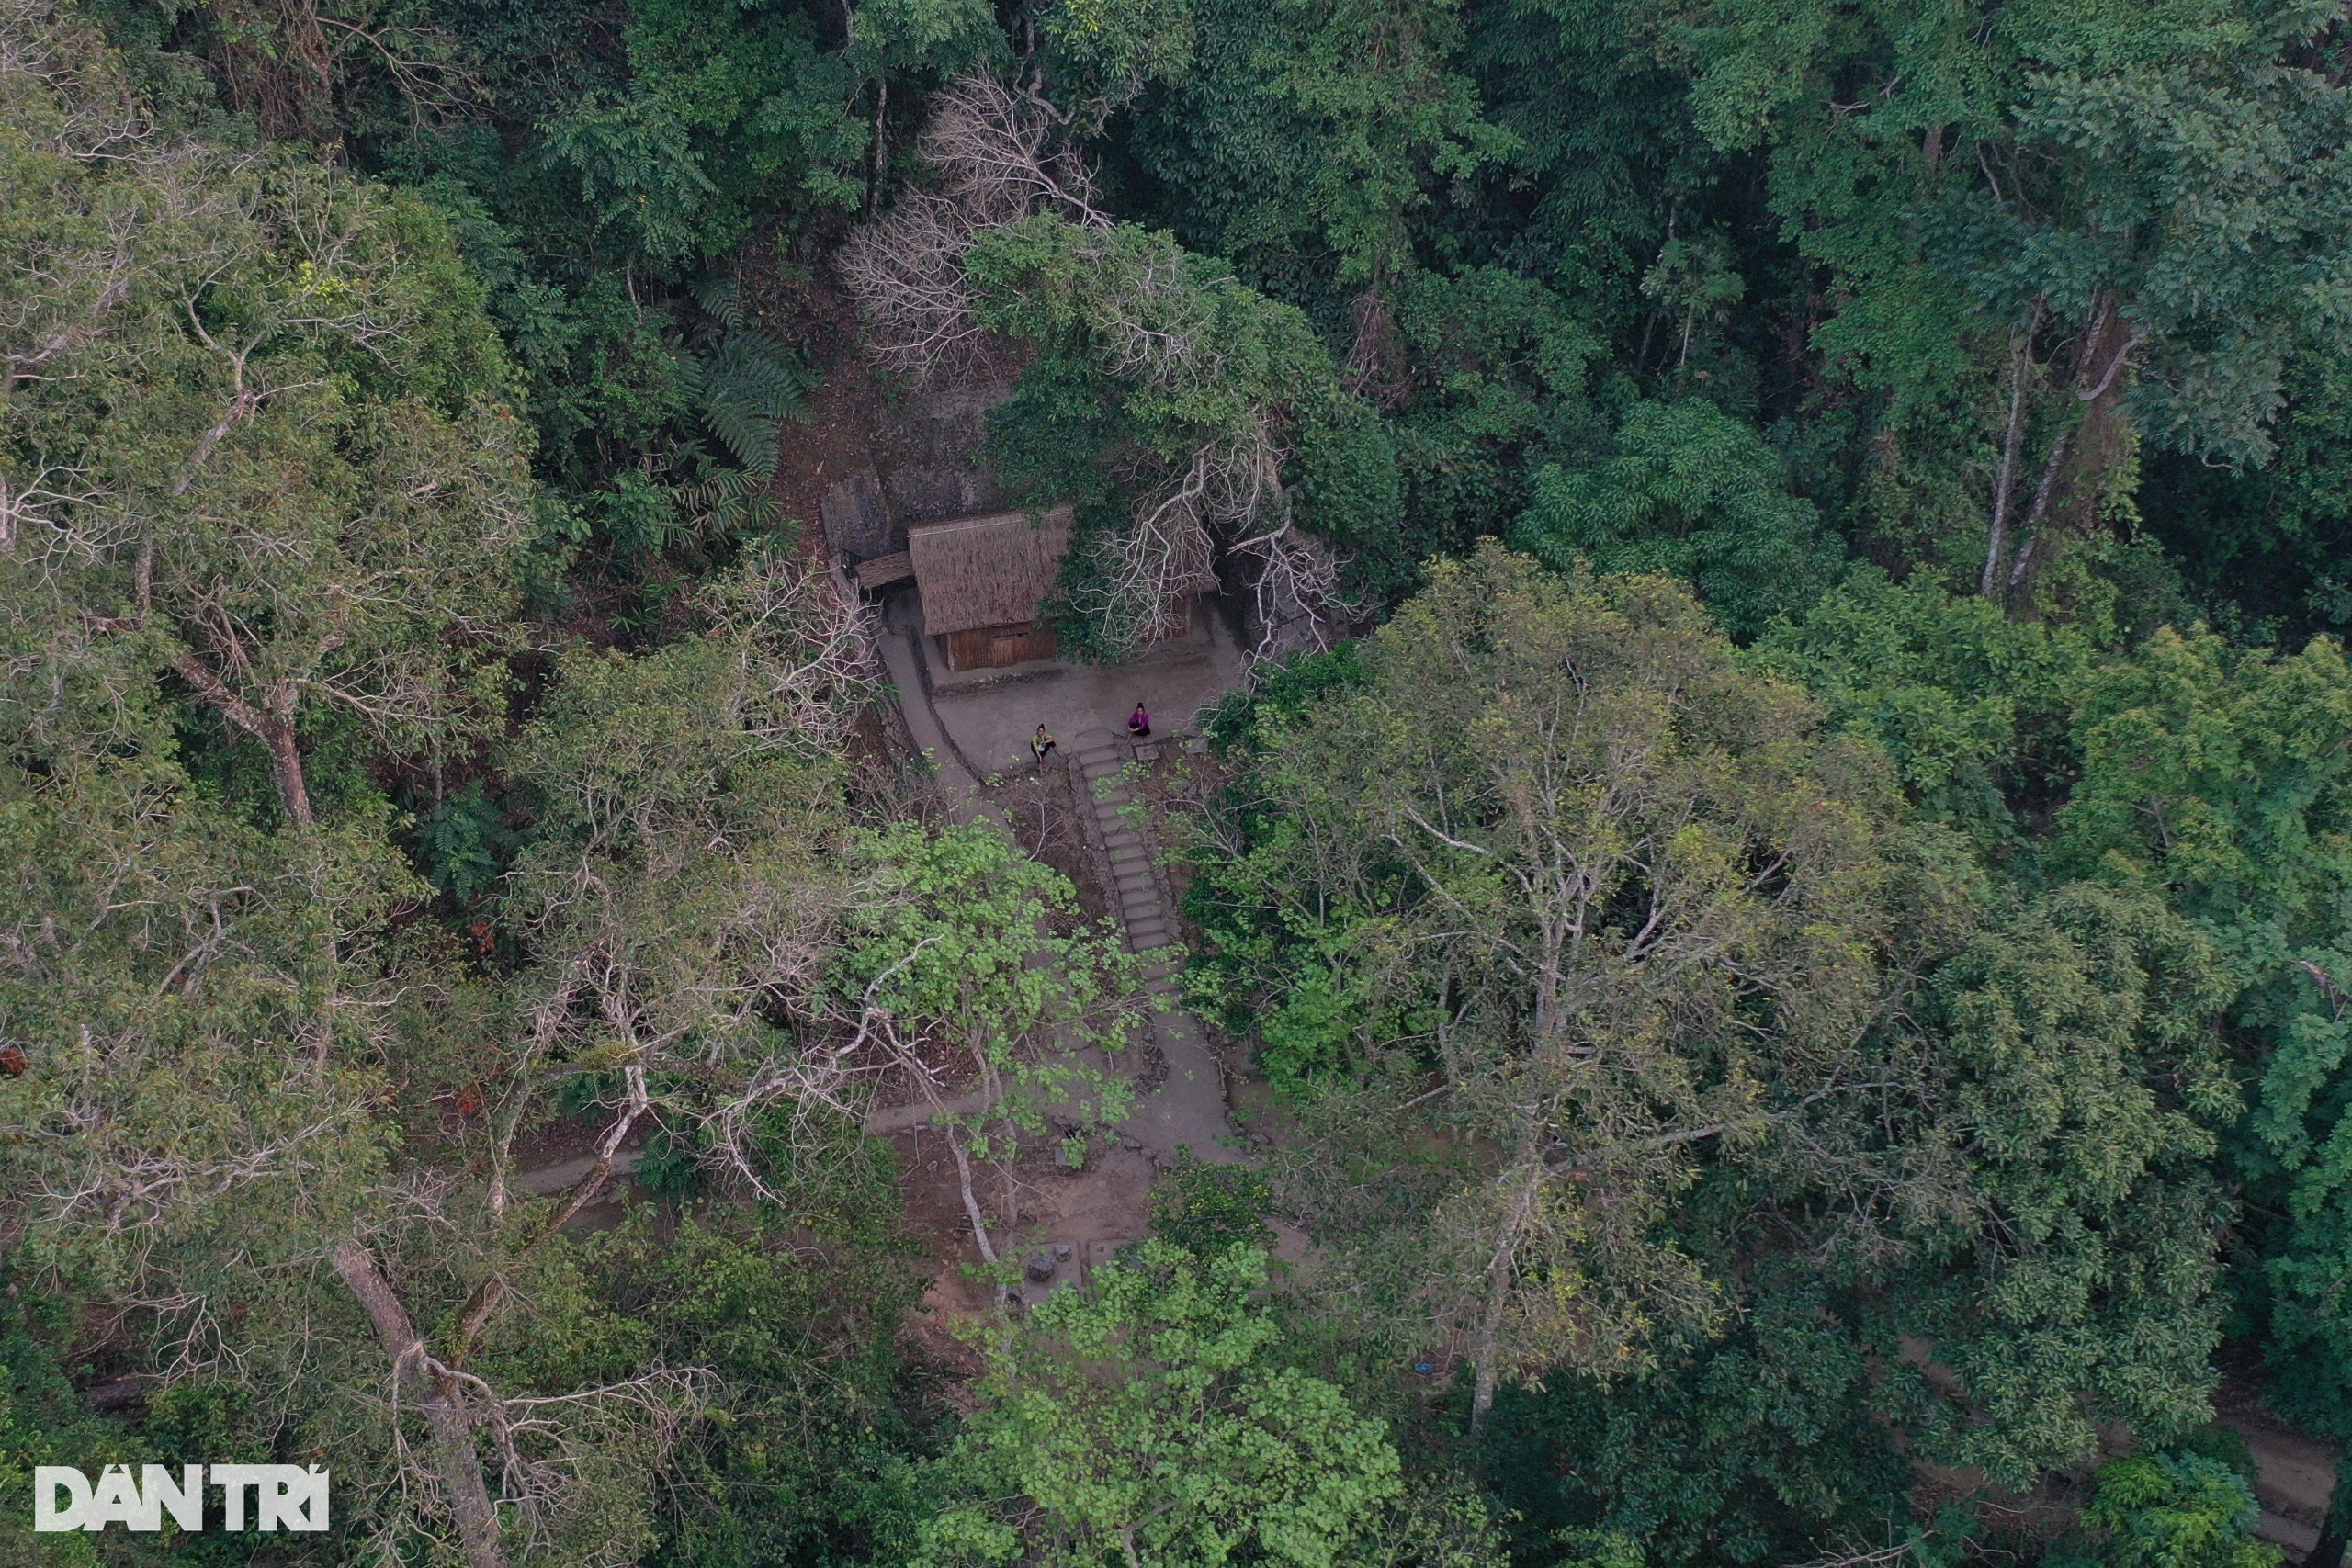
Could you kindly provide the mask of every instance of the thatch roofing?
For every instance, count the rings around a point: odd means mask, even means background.
[[[922,602],[925,631],[937,635],[1035,621],[1053,589],[1069,541],[1072,515],[1069,506],[1057,506],[1039,515],[1017,511],[959,518],[910,527],[908,534],[909,553]]]
[[[859,562],[854,569],[861,589],[871,591],[910,576],[913,571],[910,551],[899,551]]]

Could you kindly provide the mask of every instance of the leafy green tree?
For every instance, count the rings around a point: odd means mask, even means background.
[[[504,751],[506,769],[527,781],[532,838],[507,877],[505,915],[524,935],[521,1035],[501,1061],[491,1166],[503,1175],[513,1138],[555,1110],[543,1090],[549,1073],[610,1083],[618,1112],[604,1148],[607,1161],[639,1120],[661,1121],[716,1167],[754,1179],[751,1119],[765,1104],[840,1105],[848,1085],[827,1053],[805,1048],[800,1035],[832,1022],[831,971],[856,882],[837,747],[870,683],[854,615],[823,579],[772,552],[706,583],[691,603],[705,631],[630,658],[608,650],[570,649],[538,713]]]
[[[2258,1509],[2247,1482],[2216,1460],[2198,1454],[2155,1454],[2117,1461],[2100,1470],[2093,1500],[2083,1511],[2083,1523],[2104,1540],[2087,1556],[2064,1551],[2049,1559],[2054,1568],[2091,1567],[2105,1568],[2268,1568],[2284,1561],[2279,1550],[2252,1538],[2251,1523]]]
[[[8,930],[25,961],[8,968],[6,1009],[24,1069],[5,1085],[14,1225],[39,1239],[30,1264],[157,1324],[158,1371],[189,1376],[242,1353],[277,1361],[268,1325],[365,1310],[380,1347],[355,1335],[320,1370],[339,1388],[370,1387],[414,1364],[416,1336],[370,1239],[386,1219],[391,1125],[381,1113],[401,972],[433,945],[396,935],[391,918],[422,893],[389,841],[386,804],[364,775],[315,804],[305,741],[341,725],[366,738],[362,755],[469,749],[500,718],[526,482],[502,355],[441,222],[419,201],[294,159],[174,139],[145,118],[115,58],[74,19],[25,7],[2,16],[9,265],[42,280],[8,325],[0,635],[8,649]],[[497,1531],[458,1389],[434,1374],[419,1394],[438,1504],[479,1563]],[[174,730],[221,726],[266,756],[266,797],[207,798],[179,765]]]
[[[1264,830],[1226,872],[1227,897],[1287,938],[1245,992],[1277,1031],[1315,1032],[1371,1086],[1334,1119],[1367,1130],[1424,1122],[1456,1133],[1456,1169],[1423,1162],[1425,1193],[1402,1207],[1372,1190],[1325,1221],[1352,1247],[1409,1213],[1420,1262],[1396,1288],[1416,1297],[1474,1367],[1481,1416],[1503,1377],[1562,1365],[1623,1370],[1645,1364],[1654,1334],[1713,1319],[1721,1301],[1703,1268],[1655,1227],[1713,1157],[1810,1165],[1824,1179],[1867,1156],[1832,1131],[1854,1089],[1908,1070],[1857,1054],[1889,999],[1872,952],[1903,939],[1905,891],[1875,841],[1895,827],[1880,763],[1865,748],[1817,733],[1815,714],[1796,692],[1743,672],[1687,595],[1657,579],[1555,579],[1491,545],[1470,563],[1447,563],[1363,652],[1365,679],[1270,732],[1256,773]]]
[[[2233,989],[2209,941],[2154,897],[2076,885],[2011,908],[1996,903],[1952,840],[1905,824],[1874,751],[1827,731],[1803,698],[1752,673],[1680,592],[1654,579],[1558,579],[1491,547],[1473,562],[1434,567],[1432,588],[1358,650],[1355,678],[1260,707],[1236,795],[1209,815],[1193,908],[1212,940],[1204,987],[1249,1019],[1305,1124],[1291,1188],[1318,1241],[1345,1262],[1349,1305],[1396,1348],[1442,1345],[1468,1363],[1473,1423],[1482,1425],[1506,1376],[1561,1390],[1570,1430],[1614,1398],[1698,1462],[1647,1480],[1641,1461],[1561,1442],[1583,1474],[1614,1476],[1555,1527],[1656,1532],[1670,1493],[1683,1511],[1668,1556],[1802,1551],[1897,1495],[1890,1429],[1917,1456],[2020,1483],[2095,1452],[2101,1419],[2168,1434],[2202,1421],[2219,1324],[2214,1241],[2232,1213],[2210,1165],[2239,1103],[2212,1025]],[[1715,1376],[1761,1389],[1739,1358],[1820,1371],[1769,1402],[1734,1406],[1698,1393]],[[1777,1343],[1715,1346],[1732,1308],[1761,1321],[1777,1297],[1795,1303]],[[1790,1422],[1849,1432],[1858,1447],[1791,1443]],[[1857,1407],[1890,1426],[1849,1431]]]
[[[891,82],[967,69],[1003,50],[991,13],[967,0],[887,0],[832,10],[785,1],[740,6],[719,14],[666,0],[638,0],[626,9],[627,85],[571,103],[547,122],[533,161],[574,181],[599,246],[661,267],[688,265],[722,256],[778,215],[795,226],[871,199],[884,149]]]
[[[151,1462],[158,1457],[123,1426],[91,1412],[70,1382],[58,1346],[70,1337],[71,1303],[43,1289],[25,1271],[12,1271],[0,1302],[0,1485],[11,1498],[23,1499],[32,1495],[35,1465],[70,1465],[94,1475],[107,1464]],[[0,1516],[0,1543],[17,1562],[54,1568],[97,1568],[98,1542],[85,1534],[35,1534],[29,1508],[19,1504]]]
[[[2231,649],[2209,630],[2166,631],[2153,637],[2133,660],[2109,667],[2085,694],[2075,724],[2083,774],[2061,817],[2052,852],[2063,862],[2161,888],[2219,944],[2241,989],[2231,1010],[2250,1045],[2251,1115],[2232,1145],[2233,1162],[2259,1204],[2251,1228],[2263,1259],[2265,1288],[2256,1294],[2275,1370],[2271,1397],[2282,1409],[2332,1435],[2352,1434],[2352,1348],[2343,1300],[2352,1225],[2352,1167],[2345,1160],[2352,1034],[2346,1034],[2345,900],[2346,734],[2352,733],[2352,674],[2337,644],[2320,637],[2294,655]],[[2327,1547],[2340,1555],[2352,1513],[2352,1489],[2339,1482]]]
[[[987,1263],[1000,1261],[973,1184],[969,1156],[996,1160],[1006,1168],[1007,1224],[1016,1222],[1009,1168],[1046,1129],[1048,1111],[1065,1124],[1089,1129],[1123,1119],[1131,1091],[1126,1079],[1090,1053],[1122,1051],[1141,1009],[1139,964],[1108,926],[1059,934],[1055,927],[1076,925],[1076,892],[1057,872],[1029,858],[991,824],[952,827],[933,835],[914,824],[898,824],[866,834],[861,846],[871,869],[846,922],[841,976],[870,1026],[930,1099],[933,1122],[945,1133],[976,1244]],[[968,1093],[953,1102],[939,1089],[943,1055]]]
[[[564,1334],[544,1308],[516,1318],[490,1348],[494,1361],[525,1354],[546,1357],[560,1345],[584,1364],[538,1370],[537,1382],[589,1384],[630,1369],[584,1363],[614,1347],[657,1364],[707,1368],[719,1384],[708,1414],[678,1432],[651,1520],[659,1540],[639,1561],[663,1568],[764,1568],[904,1560],[920,1502],[906,1457],[932,1447],[935,1410],[899,1344],[896,1329],[920,1288],[895,1228],[898,1198],[888,1164],[852,1191],[835,1218],[811,1225],[721,1202],[695,1204],[674,1215],[644,1205],[618,1228],[565,1240],[560,1250],[582,1310],[574,1321],[600,1331]],[[558,1273],[527,1285],[536,1302],[550,1302]]]
[[[2234,991],[2221,955],[2205,936],[2149,893],[2074,883],[1996,918],[1937,968],[1919,1004],[1934,1084],[1927,1140],[1963,1148],[1968,1181],[1951,1213],[1907,1215],[1920,1256],[1888,1274],[1885,1338],[1928,1350],[1925,1377],[1894,1379],[1882,1396],[1904,1412],[1918,1452],[2019,1480],[2095,1453],[2099,1419],[2120,1423],[2156,1442],[2204,1422],[2224,1303],[2217,1292],[2216,1237],[2236,1216],[2212,1168],[2220,1130],[2237,1121],[2242,1100],[2213,1027]]]
[[[2227,468],[2177,455],[2151,453],[2140,498],[2141,515],[2216,624],[2233,626],[2237,635],[2296,644],[2323,630],[2340,638],[2352,633],[2352,581],[2342,564],[2352,550],[2352,476],[2344,457],[2352,447],[2352,378],[2340,354],[2308,349],[2289,360],[2281,389],[2284,402],[2275,429],[2276,455],[2264,468]]]
[[[1514,543],[1556,567],[1589,558],[1602,571],[1649,571],[1689,580],[1725,629],[1746,641],[1777,615],[1799,612],[1827,586],[1837,567],[1837,547],[1822,539],[1812,505],[1788,493],[1782,465],[1749,427],[1701,400],[1670,404],[1641,403],[1629,412],[1616,436],[1616,453],[1588,472],[1548,467],[1534,479],[1532,504],[1513,533]]]
[[[1141,1568],[1253,1561],[1334,1568],[1374,1544],[1382,1509],[1404,1494],[1397,1456],[1380,1423],[1357,1415],[1337,1385],[1281,1364],[1278,1326],[1251,1293],[1264,1283],[1263,1253],[1240,1247],[1204,1261],[1158,1241],[1144,1243],[1135,1262],[1098,1270],[1091,1291],[1063,1290],[991,1341],[978,1411],[928,1478],[942,1503],[922,1528],[916,1562],[1087,1565],[1115,1560]]]
[[[1688,77],[1652,48],[1653,12],[1642,0],[1505,1],[1469,9],[1464,54],[1490,118],[1519,140],[1517,155],[1493,168],[1480,214],[1499,231],[1479,248],[1577,299],[1597,327],[1637,344],[1645,312],[1638,286],[1689,210],[1702,209],[1720,161],[1692,125]]]
[[[1232,259],[1254,283],[1296,304],[1321,305],[1340,289],[1358,299],[1355,344],[1369,372],[1390,307],[1384,292],[1409,261],[1410,219],[1442,182],[1458,181],[1510,149],[1511,138],[1485,120],[1472,82],[1453,66],[1464,27],[1459,6],[1425,0],[1285,0],[1272,7],[1196,2],[1193,12],[1199,39],[1191,72],[1143,106],[1126,141],[1156,183],[1161,207],[1189,246]]]
[[[1527,509],[1532,477],[1602,441],[1606,427],[1586,391],[1604,346],[1571,300],[1534,281],[1498,267],[1483,267],[1452,276],[1419,271],[1399,276],[1391,288],[1397,335],[1391,419],[1404,491],[1408,546],[1420,557],[1457,553]]]
[[[173,141],[139,117],[110,56],[71,23],[21,10],[5,17],[10,188],[2,223],[13,259],[55,283],[28,295],[6,344],[19,377],[5,410],[6,571],[7,942],[19,957],[0,977],[12,1069],[2,1078],[11,1245],[26,1268],[139,1328],[137,1371],[175,1390],[212,1382],[253,1406],[247,1434],[345,1472],[338,1527],[355,1552],[456,1555],[474,1565],[607,1558],[646,1539],[649,1477],[706,1387],[624,1335],[577,1365],[503,1351],[569,1295],[526,1303],[556,1231],[606,1187],[620,1141],[660,1097],[690,1129],[749,1119],[799,1060],[764,1015],[777,975],[821,996],[832,903],[764,897],[842,818],[828,753],[860,685],[837,653],[846,613],[763,560],[695,597],[707,634],[643,666],[671,685],[564,668],[542,711],[585,720],[613,696],[633,730],[578,725],[594,755],[528,730],[514,751],[537,776],[541,807],[507,902],[529,936],[515,996],[468,971],[431,924],[407,918],[429,895],[402,864],[371,766],[420,768],[462,757],[500,728],[529,491],[499,347],[440,220],[416,199],[285,157]],[[515,1184],[511,1142],[561,1078],[613,1074],[625,1107],[586,1181],[544,1201]],[[260,759],[208,788],[181,759],[225,730]],[[682,845],[734,880],[660,885]],[[705,1047],[741,1071],[678,1080]],[[745,840],[713,848],[714,822]]]
[[[2021,1481],[2098,1452],[2098,1419],[2171,1435],[2202,1419],[2220,1312],[2211,1230],[2228,1212],[2206,1163],[2235,1100],[2210,1021],[2229,986],[2199,936],[2153,897],[2076,886],[1990,924],[1938,968],[1917,1011],[1935,1034],[1922,1048],[1937,1083],[1918,1138],[1967,1149],[1968,1174],[1943,1210],[1903,1215],[1909,1244],[1847,1254],[1761,1248],[1740,1239],[1728,1216],[1756,1200],[1755,1186],[1711,1178],[1680,1210],[1683,1245],[1743,1281],[1741,1319],[1720,1337],[1668,1335],[1653,1365],[1618,1382],[1550,1378],[1542,1392],[1504,1393],[1478,1456],[1481,1471],[1525,1518],[1521,1530],[1604,1527],[1639,1538],[1663,1561],[1784,1563],[1823,1554],[1826,1540],[1884,1540],[1908,1532],[1914,1464],[1976,1465]],[[1802,1201],[1777,1210],[1782,1224],[1804,1224]]]
[[[1640,1545],[1650,1562],[1785,1563],[1804,1562],[1825,1538],[1882,1539],[1906,1516],[1910,1463],[1889,1444],[1874,1416],[1866,1341],[1842,1318],[1836,1294],[1819,1279],[1778,1267],[1754,1289],[1741,1323],[1721,1337],[1669,1336],[1653,1370],[1610,1382],[1547,1378],[1542,1390],[1505,1389],[1474,1453],[1478,1473],[1512,1514],[1521,1552],[1544,1562],[1539,1543],[1561,1533],[1605,1529]]]
[[[1962,828],[1989,849],[2010,845],[2019,835],[2014,813],[2036,808],[2064,789],[2071,758],[2064,741],[2074,701],[2103,654],[2096,626],[2016,620],[1979,597],[1951,594],[1929,582],[1894,583],[1874,567],[1859,566],[1795,620],[1767,627],[1753,647],[1758,662],[1804,685],[1838,723],[1866,736],[1888,755],[1912,799],[1929,818]]]
[[[1692,119],[1719,150],[1764,149],[1785,235],[1851,295],[1815,341],[1860,379],[1924,414],[1940,405],[1985,435],[1974,454],[1990,535],[1977,581],[1986,594],[2007,595],[2041,569],[2064,528],[2128,513],[2141,441],[2233,463],[2267,458],[2285,358],[2300,343],[2337,343],[2348,321],[2332,260],[2343,248],[2340,85],[2309,62],[2334,19],[2323,6],[2222,0],[2126,12],[2066,0],[2018,8],[1840,7],[1735,1],[1657,6],[1654,33],[1665,56],[1692,72]]]
[[[334,716],[387,748],[464,748],[496,723],[503,705],[499,671],[530,501],[503,357],[442,223],[417,199],[294,160],[193,145],[168,158],[115,158],[113,143],[157,137],[96,96],[116,69],[96,45],[61,26],[33,46],[93,73],[89,96],[73,97],[27,68],[7,73],[9,192],[5,240],[11,269],[57,281],[28,295],[11,333],[17,384],[0,430],[11,472],[11,605],[17,624],[87,672],[116,669],[125,682],[167,669],[220,722],[264,749],[287,818],[308,824],[314,808],[298,758],[297,731]]]
[[[1064,590],[1101,652],[1114,655],[1162,633],[1178,595],[1205,587],[1219,558],[1237,557],[1252,574],[1262,644],[1279,646],[1342,597],[1338,552],[1361,583],[1386,585],[1408,565],[1398,558],[1400,505],[1394,446],[1367,407],[1343,387],[1329,351],[1300,313],[1244,288],[1223,265],[1182,250],[1165,235],[1128,226],[1099,227],[1043,216],[986,232],[966,263],[983,326],[1037,344],[1042,355],[1015,400],[992,419],[991,454],[1010,474],[1037,490],[1076,460],[1095,466],[1094,495],[1065,572]],[[1028,454],[1059,450],[1047,466]]]

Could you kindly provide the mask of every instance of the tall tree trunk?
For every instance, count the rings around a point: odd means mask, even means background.
[[[205,701],[214,706],[232,725],[262,741],[269,754],[274,780],[288,819],[305,828],[314,821],[290,712],[258,707],[236,693],[217,672],[192,651],[182,650],[174,660],[174,668]]]
[[[1518,1243],[1546,1173],[1538,1159],[1521,1173],[1521,1187],[1487,1270],[1487,1292],[1475,1348],[1475,1382],[1470,1427],[1473,1434],[1479,1430],[1493,1403],[1498,1381],[1501,1328],[1509,1305]]]
[[[273,777],[289,820],[301,827],[310,827],[314,821],[302,766],[290,717],[273,715],[262,738],[270,753]]]
[[[355,1241],[339,1246],[334,1257],[337,1274],[366,1311],[393,1364],[396,1378],[413,1366],[425,1381],[422,1406],[431,1431],[444,1488],[469,1568],[505,1568],[497,1519],[476,1452],[473,1424],[456,1380],[430,1356],[405,1310],[368,1249]],[[180,673],[232,723],[262,739],[271,757],[273,775],[288,819],[305,829],[314,822],[290,716],[254,709],[192,653],[183,653],[175,662]],[[322,1022],[316,1051],[323,1061],[331,1032]]]
[[[2034,535],[2007,572],[2006,591],[2014,604],[2022,589],[2030,595],[2029,568],[2034,545],[2044,540],[2053,543],[2069,532],[2086,534],[2101,522],[2115,476],[2132,462],[2138,440],[2127,407],[2133,357],[2148,333],[2130,322],[2112,294],[2101,294],[2092,320],[2079,339],[2070,387],[2073,401],[2084,406],[2061,433],[2024,528]],[[2054,552],[2046,546],[2040,550],[2038,570],[2048,565]]]
[[[1473,1404],[1469,1429],[1475,1434],[1480,1430],[1493,1404],[1498,1387],[1500,1327],[1508,1307],[1513,1251],[1507,1244],[1488,1270],[1487,1297],[1482,1314],[1476,1345]]]
[[[2000,567],[2007,548],[2010,508],[2016,484],[2016,466],[2024,422],[2024,393],[2030,355],[2032,329],[2019,334],[2014,344],[2010,398],[1999,464],[1996,477],[1987,547],[1980,584],[1982,596],[1996,597],[2001,579]]]
[[[422,1407],[433,1437],[441,1480],[469,1568],[505,1568],[495,1507],[489,1495],[476,1448],[474,1427],[458,1382],[430,1356],[405,1310],[367,1248],[355,1241],[339,1246],[334,1257],[338,1274],[367,1312],[384,1348],[401,1372],[413,1367],[424,1381]]]

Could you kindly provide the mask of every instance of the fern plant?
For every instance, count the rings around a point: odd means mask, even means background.
[[[783,419],[804,421],[809,416],[804,397],[813,379],[800,356],[774,338],[754,329],[729,332],[714,348],[681,356],[682,382],[707,430],[742,468],[763,483],[774,477],[780,454],[775,423]]]
[[[802,355],[750,323],[737,279],[707,274],[687,285],[701,319],[689,324],[686,344],[679,355],[682,386],[707,430],[743,469],[764,481],[773,477],[779,455],[774,424],[780,419],[804,421],[809,417],[804,398],[816,378]]]

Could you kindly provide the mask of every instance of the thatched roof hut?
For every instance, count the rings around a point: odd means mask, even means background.
[[[908,552],[922,599],[925,630],[933,636],[1035,623],[1054,588],[1070,538],[1072,510],[1064,504],[1040,513],[1004,512],[920,525],[908,529]]]

